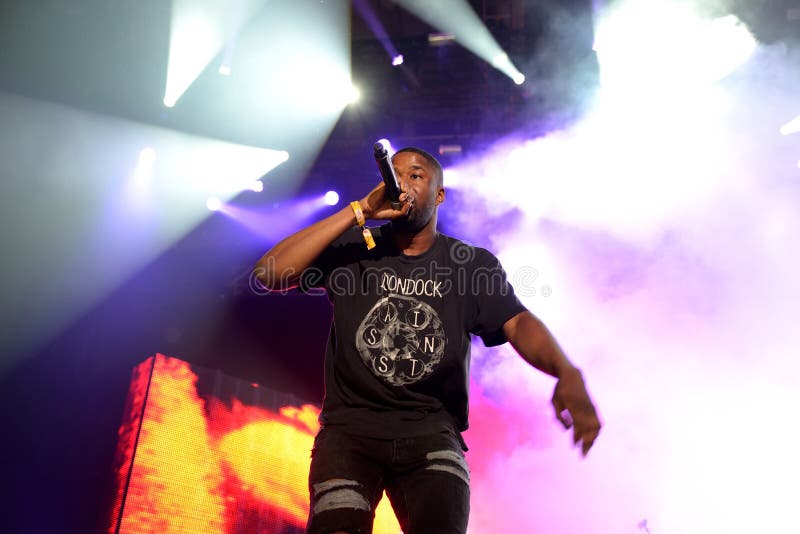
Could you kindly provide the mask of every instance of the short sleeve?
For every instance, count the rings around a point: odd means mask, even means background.
[[[469,330],[473,334],[480,336],[486,347],[501,345],[507,341],[503,329],[505,323],[520,312],[526,311],[525,307],[516,296],[512,286],[508,281],[507,276],[498,259],[487,250],[478,248],[476,252],[471,275],[470,290],[472,319]]]
[[[305,294],[315,289],[326,289],[332,273],[338,268],[345,268],[359,258],[364,247],[360,232],[356,227],[352,227],[327,247],[323,251],[313,264],[305,269],[301,274],[297,289]]]

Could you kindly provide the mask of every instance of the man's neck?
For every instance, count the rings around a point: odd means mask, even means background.
[[[436,239],[437,234],[435,222],[432,221],[418,232],[412,233],[407,233],[393,228],[392,235],[392,239],[397,249],[405,255],[410,256],[417,256],[422,254],[432,247]]]

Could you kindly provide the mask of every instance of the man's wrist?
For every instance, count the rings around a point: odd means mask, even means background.
[[[368,203],[365,198],[358,201],[362,210],[363,215],[366,220],[367,220],[371,219],[372,215],[372,211]]]
[[[582,375],[580,370],[568,361],[564,361],[564,362],[554,368],[556,378],[560,380],[565,378],[576,377],[580,378],[582,381]]]

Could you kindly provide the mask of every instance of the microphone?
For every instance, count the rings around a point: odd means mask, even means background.
[[[383,144],[378,142],[373,145],[374,157],[384,183],[386,187],[386,195],[390,201],[391,207],[396,210],[400,210],[403,204],[398,200],[401,192],[398,180],[390,159],[387,149]]]

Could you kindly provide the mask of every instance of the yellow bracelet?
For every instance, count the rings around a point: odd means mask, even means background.
[[[357,225],[361,228],[363,237],[365,241],[368,250],[375,248],[376,244],[369,228],[365,226],[366,221],[360,204],[357,200],[350,203],[350,204],[355,214]]]
[[[355,213],[357,225],[360,227],[364,227],[366,222],[364,217],[362,208],[359,201],[354,201],[350,203],[350,205]]]

